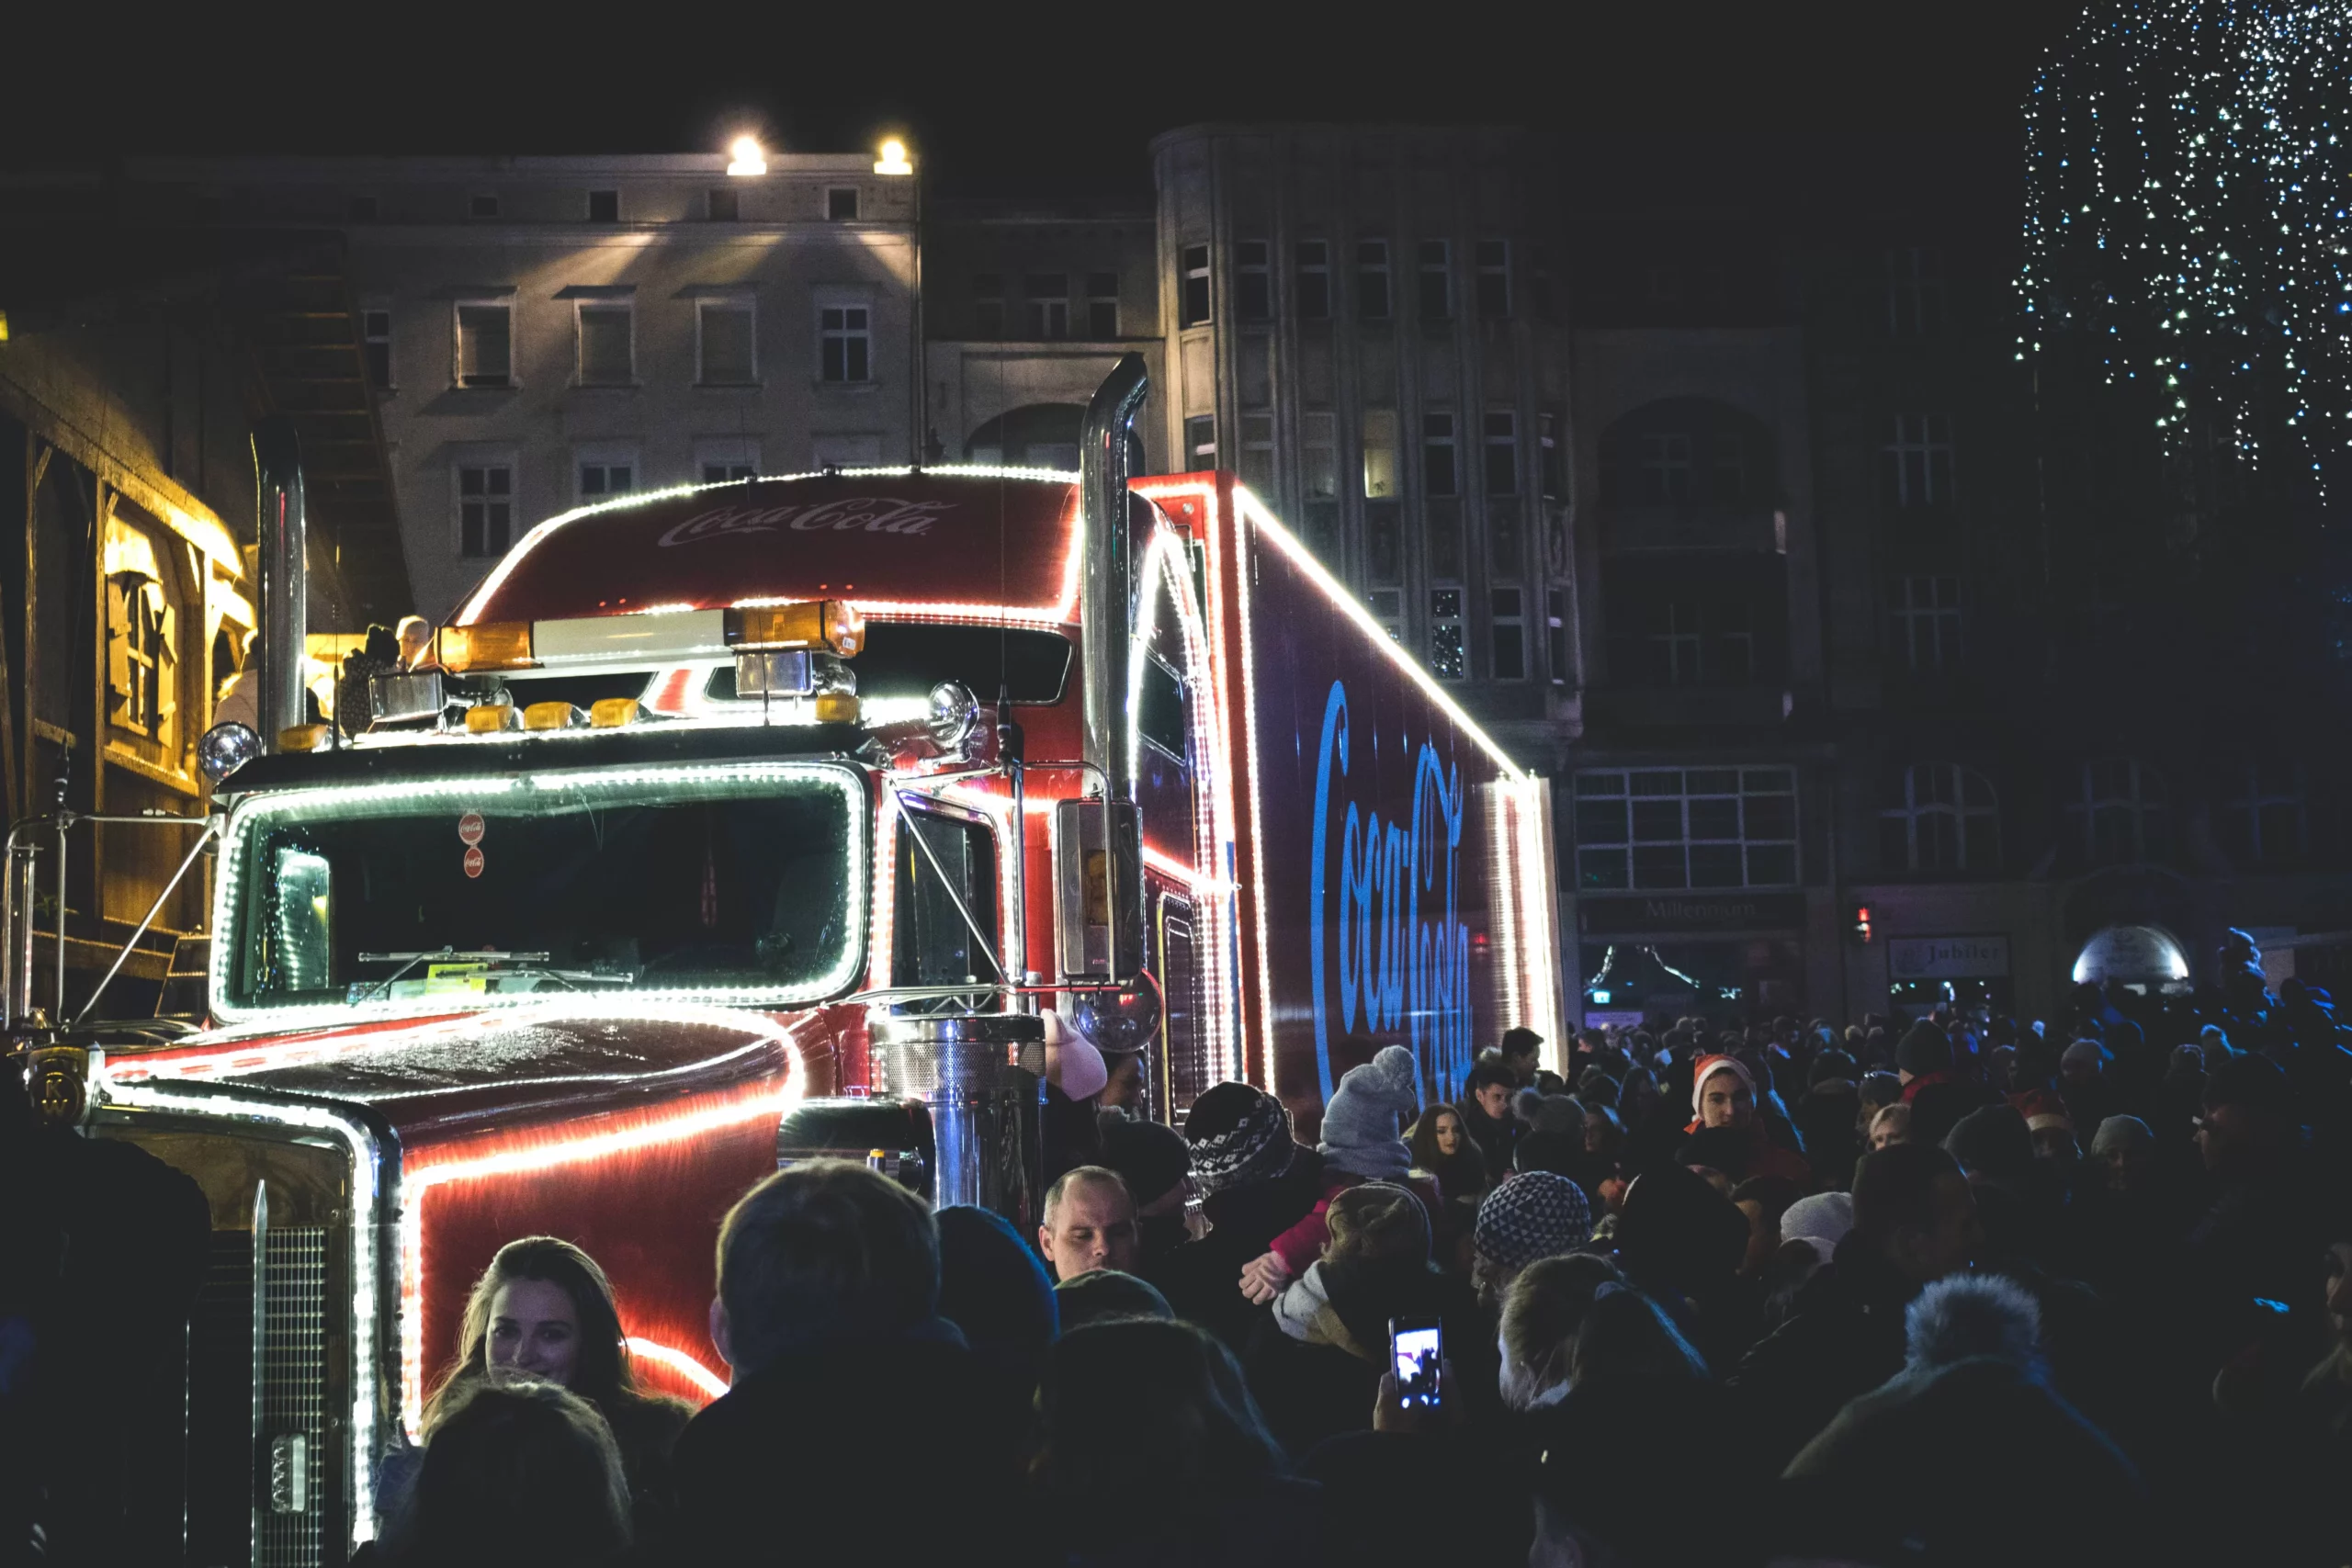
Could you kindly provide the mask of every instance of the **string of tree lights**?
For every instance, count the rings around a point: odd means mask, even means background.
[[[2092,6],[2040,70],[2026,104],[2026,192],[2018,359],[2061,374],[2096,377],[2154,421],[2165,457],[2318,498],[2352,479],[2352,0],[2110,0]]]

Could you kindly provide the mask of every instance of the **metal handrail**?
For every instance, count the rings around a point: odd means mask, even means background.
[[[65,1009],[68,833],[77,825],[172,826],[200,828],[201,836],[123,947],[74,1023],[85,1019],[188,870],[220,829],[214,816],[186,817],[162,812],[134,815],[76,812],[62,808],[55,812],[21,819],[10,826],[0,852],[6,863],[6,876],[0,876],[0,931],[7,938],[0,946],[0,999],[11,1026],[21,1024],[32,1011],[36,846],[28,841],[28,835],[49,830],[55,835],[57,907],[54,931],[55,953],[53,1017],[62,1020]]]

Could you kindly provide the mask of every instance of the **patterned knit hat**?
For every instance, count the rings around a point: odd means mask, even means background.
[[[1546,1171],[1521,1171],[1488,1194],[1479,1206],[1474,1228],[1474,1244],[1477,1257],[1494,1269],[1510,1272],[1544,1258],[1566,1254],[1589,1239],[1592,1227],[1589,1202],[1583,1191],[1569,1179]]]
[[[1229,1188],[1272,1180],[1288,1171],[1297,1153],[1289,1113],[1278,1100],[1248,1084],[1226,1081],[1199,1095],[1188,1111],[1185,1133],[1191,1146],[1191,1172],[1204,1196]]]

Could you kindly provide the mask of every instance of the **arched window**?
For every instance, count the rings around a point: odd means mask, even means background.
[[[1991,784],[1981,773],[1950,762],[1919,762],[1905,768],[1890,790],[1890,803],[1881,811],[1883,866],[1890,872],[1994,873],[2000,868],[1999,807]]]
[[[2086,762],[2080,768],[2073,796],[2065,804],[2075,853],[2092,864],[2116,864],[2165,859],[2169,852],[2168,792],[2160,772],[2137,759],[2111,758]]]

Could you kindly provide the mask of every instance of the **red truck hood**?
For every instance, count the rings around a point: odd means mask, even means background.
[[[235,1032],[198,1036],[171,1048],[112,1055],[105,1067],[108,1082],[220,1081],[369,1104],[408,1140],[421,1134],[442,1137],[596,1112],[652,1108],[680,1097],[786,1078],[798,1084],[814,1058],[831,1058],[835,1034],[821,1012],[769,1013],[696,1006],[625,1007],[556,1004],[289,1033]]]

